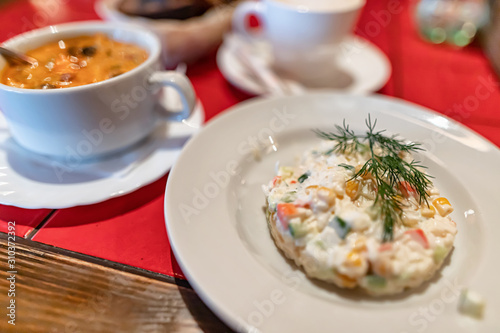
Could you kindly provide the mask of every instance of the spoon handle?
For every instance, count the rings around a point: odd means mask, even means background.
[[[0,53],[6,60],[9,64],[10,65],[22,64],[27,65],[33,65],[37,63],[37,62],[34,58],[24,55],[25,54],[20,54],[10,50],[3,47],[0,47]]]

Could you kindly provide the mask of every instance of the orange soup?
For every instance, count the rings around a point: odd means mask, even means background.
[[[115,41],[103,34],[98,34],[91,36],[83,36],[55,41],[26,53],[38,61],[38,66],[24,65],[8,65],[2,73],[1,81],[3,84],[19,88],[36,89],[49,89],[73,87],[102,81],[117,76],[133,69],[145,61],[148,57],[147,52],[138,46]]]

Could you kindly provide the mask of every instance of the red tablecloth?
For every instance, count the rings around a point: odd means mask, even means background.
[[[371,41],[387,54],[392,63],[393,71],[391,78],[379,93],[398,97],[428,107],[451,117],[476,131],[500,147],[500,94],[499,83],[481,49],[474,45],[463,49],[428,44],[420,39],[416,32],[412,15],[412,1],[368,1],[355,32]],[[94,205],[58,210],[28,210],[0,205],[0,231],[7,232],[7,221],[16,221],[16,233],[20,236],[26,236],[36,241],[172,276],[183,277],[170,248],[166,232],[163,214],[163,197],[168,174],[161,179],[130,194]],[[42,26],[69,21],[95,19],[94,0],[17,0],[1,7],[0,40],[4,40],[19,33]],[[233,88],[226,82],[216,67],[214,54],[210,54],[197,63],[189,67],[188,74],[205,108],[207,121],[227,108],[249,97]],[[39,230],[34,228],[46,221]]]

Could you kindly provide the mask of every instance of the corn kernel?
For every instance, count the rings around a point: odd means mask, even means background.
[[[369,172],[367,172],[367,171],[360,175],[362,179],[366,180],[373,179],[374,179],[373,175]],[[355,173],[358,173],[362,168],[361,164],[360,166],[359,164],[355,169]]]
[[[436,209],[432,205],[426,206],[428,205],[424,205],[421,210],[421,213],[423,217],[428,218],[432,218],[435,214],[436,213]]]
[[[411,211],[407,212],[403,212],[401,219],[404,225],[408,227],[413,227],[419,222],[419,218],[418,213]]]
[[[449,201],[447,201],[449,200],[443,197],[441,197],[436,199],[432,202],[435,204],[438,203],[436,204],[445,205],[451,205]]]
[[[357,196],[359,188],[359,182],[353,180],[349,180],[351,181],[346,182],[345,193],[352,199],[350,200],[355,200]]]
[[[402,159],[406,158],[408,155],[409,154],[405,151],[400,151],[398,154],[398,156]]]
[[[403,203],[404,199],[401,195],[396,195],[395,194],[394,199],[401,203],[402,201]]]
[[[434,200],[433,203],[434,206],[441,216],[443,216],[443,217],[453,212],[453,208],[447,199],[443,197],[441,197]]]
[[[362,236],[361,236],[354,242],[353,249],[359,252],[365,251],[367,250],[366,243],[366,237]]]
[[[385,264],[384,262],[378,262],[373,265],[373,269],[376,274],[383,277],[390,277],[389,270]]]
[[[349,252],[346,258],[346,265],[358,267],[362,265],[362,260],[360,254],[356,251],[352,251],[350,252]]]
[[[343,274],[337,273],[337,275],[341,281],[340,280],[342,286],[348,288],[352,288],[356,287],[357,283],[355,279],[351,278],[350,277]]]

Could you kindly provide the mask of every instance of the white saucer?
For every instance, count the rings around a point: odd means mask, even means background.
[[[202,104],[198,103],[193,115],[182,123],[170,123],[160,122],[157,128],[147,139],[124,152],[108,158],[91,162],[71,161],[71,163],[64,163],[28,151],[21,147],[10,137],[6,122],[0,112],[0,204],[15,206],[25,208],[46,208],[57,209],[96,203],[131,192],[158,179],[168,171],[177,159],[184,145],[190,137],[200,129],[204,121],[204,112]]]
[[[343,77],[336,87],[323,87],[330,90],[334,88],[338,91],[353,93],[367,93],[376,91],[383,87],[391,75],[391,64],[386,55],[377,47],[368,41],[358,36],[350,36],[340,46],[340,51],[337,59],[338,69],[343,73]],[[268,93],[256,77],[247,71],[234,50],[238,47],[245,47],[244,52],[250,56],[259,57],[265,65],[271,67],[272,57],[270,45],[264,41],[260,40],[250,41],[236,34],[232,33],[226,36],[217,54],[217,64],[224,77],[237,88],[251,95],[260,95]]]

